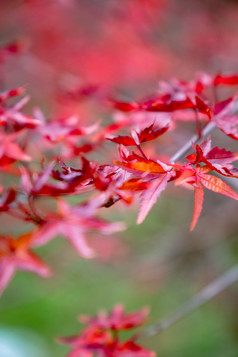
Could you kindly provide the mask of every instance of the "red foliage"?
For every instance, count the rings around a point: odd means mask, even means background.
[[[20,235],[17,239],[7,236],[0,236],[0,294],[9,283],[12,278],[17,270],[20,270],[34,272],[38,274],[43,277],[47,277],[50,276],[50,272],[49,268],[45,265],[37,255],[30,250],[30,246],[33,244],[31,239],[32,233]]]
[[[140,97],[145,88],[154,88],[158,77],[165,78],[171,73],[180,71],[185,78],[196,68],[205,63],[231,56],[236,60],[238,32],[232,27],[231,33],[200,11],[187,12],[187,6],[182,10],[186,20],[178,26],[171,27],[167,15],[171,10],[173,20],[178,25],[179,12],[173,0],[123,0],[118,2],[58,1],[23,0],[12,7],[8,1],[0,3],[0,27],[15,38],[19,33],[12,28],[13,23],[21,24],[22,30],[18,38],[3,43],[0,48],[0,63],[2,67],[1,87],[5,89],[0,94],[0,168],[1,174],[0,195],[0,214],[10,216],[14,225],[19,221],[32,231],[17,238],[7,235],[0,235],[0,294],[4,291],[16,270],[32,271],[44,277],[49,276],[49,270],[31,248],[46,244],[59,235],[68,239],[83,258],[92,258],[95,254],[90,238],[92,232],[102,236],[125,229],[123,222],[111,222],[99,215],[108,213],[107,209],[119,202],[129,205],[139,196],[140,205],[137,223],[142,223],[162,193],[173,183],[194,190],[194,209],[190,230],[194,229],[202,212],[205,188],[238,201],[238,194],[226,183],[227,177],[238,180],[238,169],[232,165],[238,158],[238,153],[211,145],[211,140],[204,134],[209,125],[213,125],[230,138],[238,141],[238,98],[235,92],[238,81],[238,73],[198,74],[191,81],[174,78],[169,81],[160,80],[154,92],[147,96]],[[118,332],[142,325],[147,314],[144,310],[133,314],[125,314],[122,306],[116,306],[109,314],[101,313],[95,318],[83,317],[88,326],[79,336],[61,339],[73,348],[69,356],[148,357],[154,354],[137,344],[135,337],[123,342],[119,339]],[[177,146],[178,159],[169,158],[168,152],[162,155],[163,147],[170,148],[176,145],[181,120],[189,123],[194,129],[193,143],[186,145],[195,150],[188,155]],[[223,9],[218,21],[234,23],[233,13]],[[173,33],[172,40],[176,45],[172,50],[169,46],[172,37],[163,34],[168,31],[168,24]],[[72,206],[69,201],[71,196],[80,197],[80,202]],[[185,22],[190,30],[186,37],[182,35]],[[31,92],[33,99],[31,103],[25,92]],[[183,53],[190,53],[185,64]],[[40,101],[43,111],[35,107]],[[131,97],[120,94],[134,92]],[[203,5],[193,5],[196,11]],[[89,26],[94,18],[95,26]]]
[[[88,245],[86,235],[92,231],[107,234],[124,229],[124,224],[108,222],[96,216],[103,207],[108,208],[120,201],[130,204],[136,195],[140,194],[140,207],[137,223],[142,223],[162,192],[171,181],[178,185],[194,187],[194,209],[191,230],[195,227],[202,210],[205,188],[237,200],[238,194],[219,177],[214,176],[211,172],[226,177],[238,178],[238,169],[231,164],[238,158],[238,153],[216,147],[212,148],[210,139],[194,147],[195,152],[187,156],[188,163],[172,162],[161,157],[153,159],[148,157],[141,145],[155,145],[155,140],[162,141],[164,133],[174,130],[173,117],[162,126],[162,118],[152,120],[147,115],[148,111],[177,112],[192,111],[198,114],[190,118],[196,123],[200,122],[200,135],[207,122],[211,121],[226,134],[236,139],[236,130],[234,126],[237,120],[235,115],[237,103],[235,97],[220,102],[215,105],[204,93],[205,89],[214,85],[217,77],[206,76],[210,79],[205,81],[202,76],[198,81],[188,82],[177,81],[164,85],[160,95],[134,106],[133,111],[119,123],[115,121],[104,126],[98,122],[88,126],[82,126],[77,116],[46,120],[39,111],[35,111],[32,116],[27,116],[21,111],[28,98],[24,97],[15,104],[8,104],[11,97],[18,98],[23,92],[21,88],[7,91],[0,96],[2,113],[1,124],[0,164],[3,175],[14,174],[19,182],[6,189],[2,188],[1,211],[22,220],[35,224],[36,228],[29,236],[29,246],[40,246],[60,234],[69,239],[80,255],[86,258],[93,257],[93,248]],[[88,144],[92,154],[102,150],[108,139],[113,142],[111,145],[119,144],[119,155],[120,159],[111,164],[110,154],[104,160],[103,164],[88,159],[81,155],[81,165],[78,161],[79,149]],[[72,207],[67,201],[56,197],[78,195],[86,193],[90,195],[87,200]],[[37,201],[38,196],[46,196],[57,204],[58,210],[42,210]],[[121,130],[129,130],[130,135],[119,135],[109,139],[108,134]],[[138,123],[128,116],[138,114],[142,115]],[[36,166],[43,154],[50,163],[45,165],[45,159],[41,159],[41,165]],[[73,161],[74,167],[69,166],[61,159]],[[4,278],[7,271],[5,262],[1,273]],[[136,150],[131,152],[124,146],[134,146]],[[124,107],[119,106],[116,108],[124,111]],[[223,84],[216,82],[216,86]],[[108,104],[103,101],[102,106]]]
[[[68,357],[90,356],[113,357],[124,357],[128,356],[135,357],[154,357],[154,352],[148,350],[139,345],[136,341],[136,336],[132,336],[129,340],[121,342],[119,332],[125,330],[130,330],[144,324],[148,314],[148,310],[144,309],[134,313],[126,314],[122,305],[116,305],[108,315],[103,311],[99,313],[96,317],[81,316],[80,321],[88,325],[84,329],[78,336],[58,338],[59,342],[68,344],[73,348],[72,352],[68,354]]]

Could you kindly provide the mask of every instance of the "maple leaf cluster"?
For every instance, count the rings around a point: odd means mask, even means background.
[[[18,269],[32,271],[45,277],[50,275],[50,270],[32,250],[43,245],[60,235],[69,240],[81,257],[90,258],[95,256],[94,248],[90,243],[90,233],[109,234],[126,229],[124,223],[105,220],[101,215],[105,210],[120,201],[127,205],[131,204],[137,196],[141,197],[137,224],[142,223],[162,192],[172,183],[194,189],[194,210],[190,230],[194,229],[201,213],[204,199],[204,188],[238,200],[238,194],[224,181],[228,178],[238,179],[238,169],[232,165],[238,158],[238,152],[234,152],[212,145],[210,137],[202,138],[209,124],[215,126],[234,140],[238,139],[237,99],[235,95],[222,101],[217,101],[218,91],[221,86],[231,86],[238,85],[238,75],[219,75],[214,77],[203,73],[191,81],[173,80],[167,83],[159,82],[158,91],[148,99],[130,102],[120,102],[107,94],[94,98],[94,91],[88,91],[87,95],[100,106],[111,112],[112,122],[105,124],[99,121],[86,126],[81,124],[81,118],[76,115],[68,117],[47,119],[39,109],[34,109],[32,114],[25,114],[23,108],[29,100],[24,88],[12,89],[0,94],[0,168],[2,176],[0,207],[1,215],[10,215],[14,223],[18,220],[25,222],[26,233],[16,239],[9,234],[1,235],[0,254],[0,292],[2,292]],[[193,152],[182,162],[183,156],[176,160],[157,154],[156,144],[167,138],[181,120],[192,121],[196,134],[196,140],[200,138],[200,143],[193,143]],[[118,159],[114,160],[111,148],[118,144]],[[79,203],[75,205],[70,204],[70,196],[80,197]],[[214,97],[208,96],[210,92],[214,93]]]
[[[147,321],[148,309],[143,309],[133,313],[125,314],[123,306],[118,304],[108,314],[102,311],[95,317],[90,317],[84,315],[80,316],[80,321],[87,325],[80,334],[72,337],[63,337],[57,338],[58,342],[68,344],[72,347],[72,351],[68,355],[68,357],[91,357],[95,356],[102,357],[125,357],[129,356],[134,357],[154,357],[155,353],[146,349],[138,344],[137,340],[138,338],[138,334],[133,336],[126,340],[121,341],[120,332],[136,328],[142,325]]]

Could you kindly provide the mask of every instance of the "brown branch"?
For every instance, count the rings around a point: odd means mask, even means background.
[[[140,334],[139,338],[142,339],[154,336],[160,333],[168,328],[177,322],[182,319],[190,313],[204,304],[213,298],[228,287],[237,281],[238,281],[238,263],[221,276],[210,283],[198,293],[171,315],[161,320],[157,323],[149,327]]]

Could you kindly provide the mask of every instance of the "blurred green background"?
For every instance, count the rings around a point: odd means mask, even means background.
[[[199,227],[192,234],[188,234],[189,219],[192,207],[192,196],[184,191],[180,191],[180,197],[166,196],[161,198],[160,202],[152,211],[143,225],[137,226],[133,223],[136,219],[136,210],[119,206],[110,212],[109,219],[125,219],[129,226],[126,236],[122,234],[112,237],[100,238],[101,247],[98,251],[99,259],[84,260],[77,256],[70,244],[60,237],[37,251],[54,271],[54,277],[44,280],[32,274],[19,272],[1,297],[0,312],[0,352],[7,340],[12,349],[16,346],[16,354],[0,354],[1,357],[9,356],[14,357],[28,356],[63,357],[70,348],[53,342],[55,337],[74,335],[80,331],[80,324],[76,321],[79,314],[94,314],[100,309],[111,309],[118,301],[124,304],[128,312],[147,306],[151,308],[150,324],[170,314],[208,283],[231,266],[237,261],[238,249],[236,211],[235,201],[213,195],[205,205],[205,212],[201,218]],[[237,288],[236,284],[196,311],[156,337],[143,341],[148,348],[156,351],[158,356],[195,357],[236,357],[238,353]],[[224,228],[224,212],[227,218],[226,222],[228,227]],[[211,211],[209,206],[213,207],[216,199],[217,208]],[[117,244],[110,255],[110,240],[113,247]]]

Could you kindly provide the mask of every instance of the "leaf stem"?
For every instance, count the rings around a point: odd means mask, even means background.
[[[148,160],[148,159],[145,154],[140,145],[136,145],[143,158],[146,160]]]

